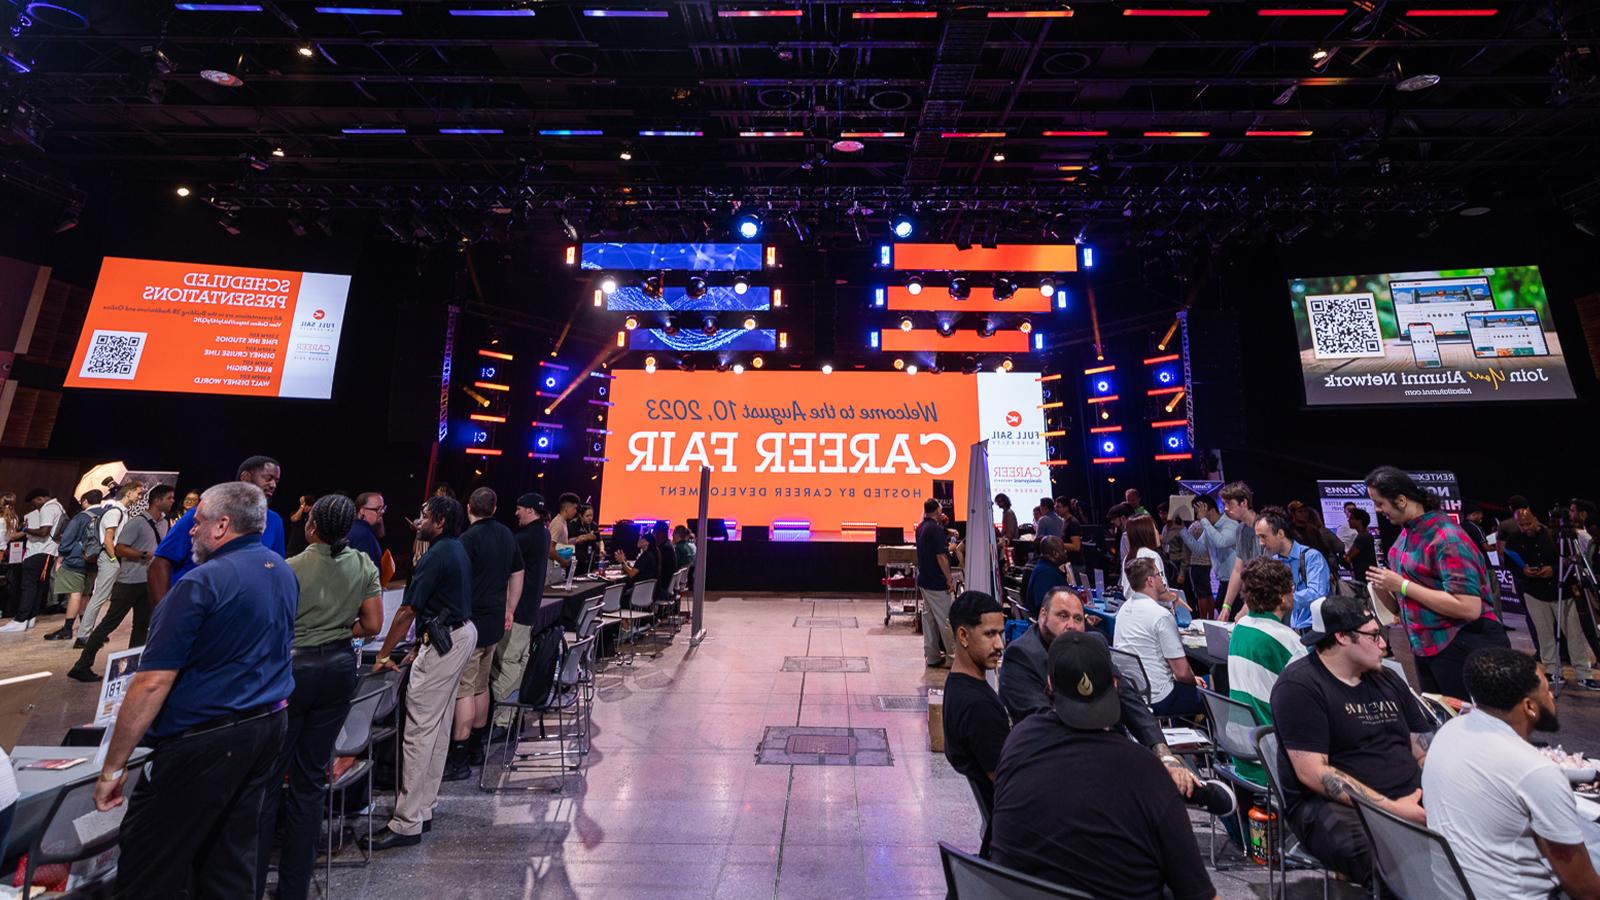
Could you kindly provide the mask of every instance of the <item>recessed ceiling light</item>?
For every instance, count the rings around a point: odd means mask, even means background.
[[[1003,150],[996,149],[991,156],[992,161],[998,163],[1004,162],[1006,160],[1006,156]]]
[[[1412,76],[1405,78],[1396,85],[1398,91],[1411,92],[1424,90],[1440,83],[1441,79],[1439,75],[1430,73]]]
[[[192,191],[186,186],[179,186],[176,190],[177,197],[189,197]]]

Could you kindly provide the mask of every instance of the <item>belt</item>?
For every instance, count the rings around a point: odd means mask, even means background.
[[[174,736],[174,738],[184,738],[240,724],[270,715],[287,708],[290,701],[286,698],[279,701],[225,714],[198,724]]]
[[[349,638],[338,638],[316,646],[292,649],[292,656],[296,658],[303,656],[317,655],[334,652],[352,653],[353,649]]]

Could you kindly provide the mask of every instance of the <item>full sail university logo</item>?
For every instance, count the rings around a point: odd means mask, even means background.
[[[1005,421],[1008,427],[1015,428],[1019,427],[1022,423],[1022,416],[1020,412],[1013,410],[1007,412],[1005,416]]]
[[[319,308],[314,311],[313,315],[313,319],[320,321],[325,318],[326,312]]]

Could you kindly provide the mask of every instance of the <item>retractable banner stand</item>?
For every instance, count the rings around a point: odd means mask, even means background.
[[[1367,511],[1375,528],[1379,519],[1375,506],[1368,496],[1366,485],[1363,480],[1317,480],[1319,504],[1324,521],[1330,529],[1335,529],[1345,522],[1344,504],[1350,502]],[[1437,497],[1440,502],[1440,508],[1458,522],[1462,505],[1462,496],[1456,474],[1446,471],[1413,471],[1408,473],[1420,487]]]
[[[691,606],[691,647],[698,645],[705,638],[704,621],[704,599],[708,544],[710,480],[711,469],[703,465],[700,469],[697,528],[697,550],[694,563],[694,582]]]
[[[989,477],[988,442],[983,441],[972,444],[969,460],[968,502],[964,569],[967,589],[984,592],[998,600],[1000,596],[997,574],[993,505]]]

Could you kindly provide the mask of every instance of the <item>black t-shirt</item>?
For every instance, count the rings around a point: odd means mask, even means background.
[[[1408,795],[1420,787],[1420,769],[1411,751],[1410,735],[1433,730],[1407,688],[1390,670],[1382,669],[1364,675],[1357,686],[1348,686],[1329,672],[1315,651],[1285,667],[1271,692],[1271,705],[1279,742],[1283,792],[1290,808],[1316,796],[1295,777],[1287,753],[1290,749],[1328,755],[1330,765],[1350,775],[1372,789],[1392,799]]]
[[[546,582],[545,573],[547,569],[549,548],[551,539],[547,524],[541,520],[532,523],[518,531],[515,538],[522,561],[525,574],[521,596],[514,611],[513,620],[515,624],[532,625],[541,604]]]
[[[657,549],[653,546],[639,553],[633,564],[637,574],[629,581],[630,589],[627,595],[628,602],[632,602],[632,586],[649,580],[658,578],[660,571],[660,557]],[[652,601],[657,596],[652,589]]]
[[[1505,539],[1507,546],[1521,558],[1523,565],[1536,568],[1549,565],[1553,574],[1558,565],[1557,552],[1550,528],[1540,528],[1535,532],[1519,531]],[[1515,573],[1523,591],[1537,599],[1553,603],[1556,599],[1556,580],[1554,576],[1537,578],[1527,576],[1519,565],[1506,561]]]
[[[481,648],[498,643],[503,635],[508,582],[511,575],[524,569],[523,560],[514,536],[508,527],[493,519],[480,519],[466,528],[460,539],[470,561],[471,583],[471,618],[477,630],[477,647]]]
[[[1375,541],[1369,530],[1361,529],[1357,533],[1351,548],[1354,552],[1351,564],[1354,581],[1365,582],[1368,569],[1377,563]]]
[[[947,591],[951,588],[937,557],[949,555],[949,536],[944,526],[934,519],[924,518],[916,529],[917,586],[921,588],[939,591]]]
[[[1002,749],[1011,727],[1004,706],[985,680],[953,671],[947,678],[944,688],[944,753],[953,768],[974,781],[992,805],[994,789],[988,775],[998,769]]]
[[[1064,522],[1062,540],[1069,545],[1074,538],[1081,538],[1083,529],[1075,517],[1067,517]],[[1082,566],[1084,562],[1084,556],[1081,550],[1067,550],[1067,561],[1078,566]]]
[[[1116,732],[1072,730],[1052,711],[1029,716],[1013,728],[1001,756],[992,818],[991,858],[995,863],[1099,897],[1158,900],[1170,889],[1173,900],[1208,900],[1215,896],[1181,798],[1164,766],[1150,753]]]

